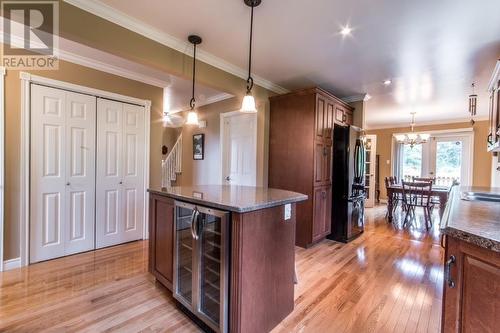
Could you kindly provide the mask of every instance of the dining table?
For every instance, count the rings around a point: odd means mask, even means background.
[[[453,185],[433,185],[431,191],[431,197],[439,197],[439,216],[442,217],[452,189]],[[388,203],[388,215],[387,213],[388,222],[393,222],[394,199],[395,195],[403,193],[403,188],[402,184],[392,184],[386,187],[387,191]]]

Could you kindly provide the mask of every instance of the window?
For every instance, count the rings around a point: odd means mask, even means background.
[[[422,144],[411,147],[408,145],[402,145],[402,158],[401,162],[402,162],[401,168],[403,179],[409,181],[414,177],[422,177]]]

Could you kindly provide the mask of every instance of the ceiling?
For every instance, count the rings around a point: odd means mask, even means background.
[[[359,0],[355,1],[333,0],[320,0],[310,1],[296,0],[278,1],[264,0],[255,11],[253,71],[260,76],[290,90],[318,85],[343,98],[368,94],[373,97],[367,102],[366,124],[368,128],[405,125],[410,121],[410,112],[417,111],[417,123],[458,121],[467,117],[467,95],[471,93],[470,84],[475,80],[479,97],[478,118],[487,118],[487,96],[485,92],[490,75],[500,54],[500,25],[498,0],[465,1],[439,0],[402,1],[398,0]],[[220,0],[216,2],[203,0],[178,1],[168,0],[100,0],[104,3],[166,34],[184,41],[191,32],[203,36],[201,49],[241,68],[247,67],[247,58],[250,9],[240,0]],[[354,29],[351,36],[344,37],[338,32],[346,23]],[[386,87],[382,82],[391,78],[392,84]]]

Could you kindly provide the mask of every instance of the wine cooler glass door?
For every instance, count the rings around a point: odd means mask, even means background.
[[[226,227],[227,213],[222,212],[210,209],[205,210],[201,210],[199,233],[200,235],[199,241],[200,259],[199,263],[198,308],[199,316],[216,331],[221,332],[227,331],[227,293],[228,277],[227,260],[228,256],[227,245],[227,236]]]
[[[196,242],[192,233],[193,221],[199,218],[199,214],[192,208],[187,205],[176,205],[175,211],[176,215],[175,226],[175,249],[174,292],[174,296],[185,306],[191,309],[193,304],[194,298],[193,290],[195,249]]]

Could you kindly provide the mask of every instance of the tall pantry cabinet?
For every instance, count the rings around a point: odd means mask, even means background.
[[[308,247],[324,238],[331,233],[332,197],[332,138],[334,123],[346,126],[352,124],[353,108],[321,88],[312,88],[277,96],[271,97],[269,155],[269,187],[278,188],[307,194],[309,199],[297,205],[296,245],[303,247]]]

